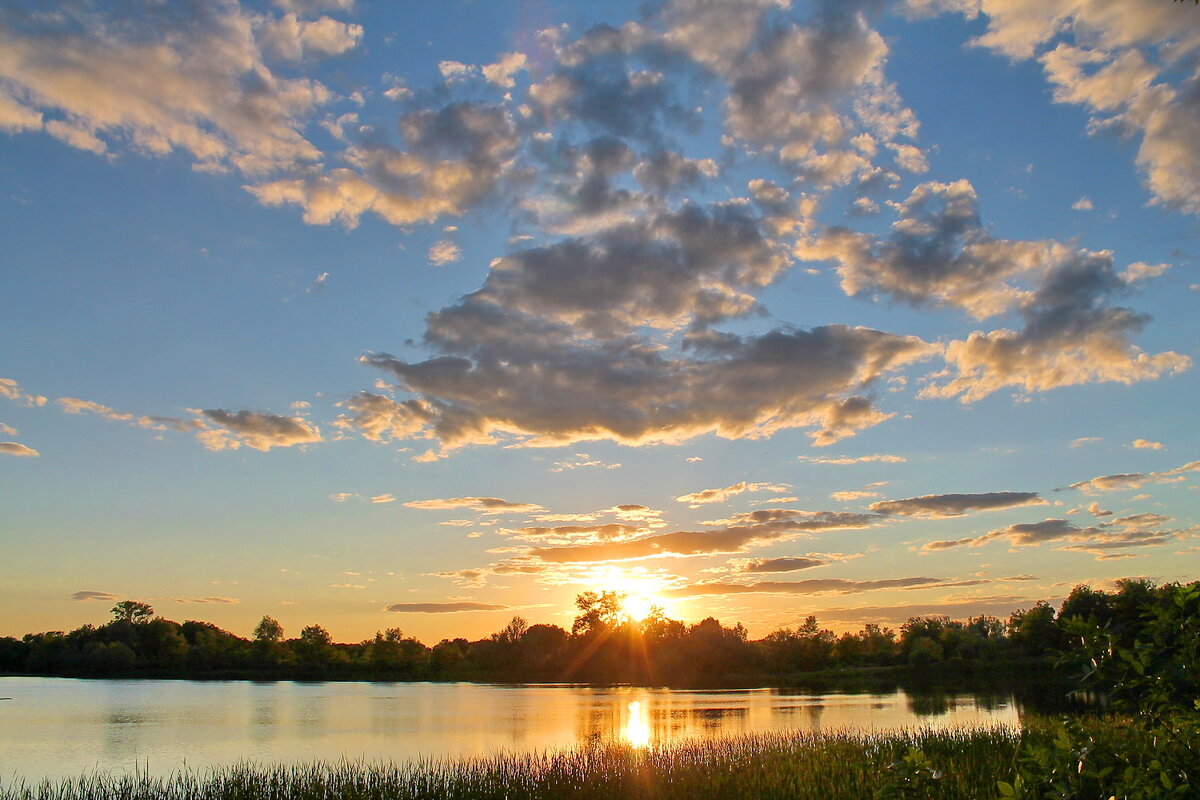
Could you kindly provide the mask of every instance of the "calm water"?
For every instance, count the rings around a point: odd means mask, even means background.
[[[130,681],[0,677],[0,708],[0,782],[71,776],[91,771],[168,773],[184,767],[195,769],[242,760],[277,762],[352,759],[403,761],[417,758],[570,747],[591,740],[617,740],[639,746],[685,738],[727,736],[753,732],[899,728],[916,726],[953,727],[1018,723],[1012,699],[983,703],[968,695],[942,697],[936,702],[898,692],[885,694],[802,693],[788,688],[702,691],[617,687],[545,686],[408,683],[349,683]]]

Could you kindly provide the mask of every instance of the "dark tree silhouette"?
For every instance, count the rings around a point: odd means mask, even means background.
[[[284,630],[281,624],[275,619],[268,615],[264,615],[253,631],[254,641],[275,643],[282,641],[284,634]]]
[[[141,602],[129,600],[118,602],[111,610],[115,622],[122,622],[139,623],[149,621],[154,615],[153,608],[148,604]]]

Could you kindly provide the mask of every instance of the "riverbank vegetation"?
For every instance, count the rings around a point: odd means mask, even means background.
[[[1105,699],[1107,711],[1057,718],[1025,715],[1020,728],[876,733],[799,733],[684,742],[643,748],[602,743],[559,753],[498,754],[480,759],[426,761],[402,765],[355,763],[300,765],[243,764],[164,777],[91,775],[68,781],[0,787],[0,800],[217,800],[390,799],[621,800],[627,798],[737,800],[813,800],[913,798],[953,800],[1083,800],[1088,797],[1133,800],[1193,800],[1200,796],[1200,676],[1200,582],[1189,585],[1149,586],[1130,608],[1132,625],[1123,629],[1111,614],[1116,600],[1133,585],[1122,586],[1117,596],[1077,590],[1071,597],[1088,611],[1054,620],[1067,645],[1060,656],[1080,669],[1077,689]]]
[[[94,776],[74,781],[0,790],[0,800],[151,800],[298,800],[316,798],[423,800],[458,799],[601,800],[630,798],[666,800],[777,798],[791,800],[865,800],[893,788],[893,797],[904,797],[905,786],[937,786],[937,793],[918,795],[930,798],[991,798],[998,780],[1010,771],[1019,743],[1018,733],[1010,728],[969,732],[918,732],[902,735],[804,734],[749,737],[643,749],[612,745],[545,754],[498,755],[481,759],[394,765],[352,763],[281,766],[246,764],[199,774],[177,774],[168,778]],[[912,752],[919,752],[940,776],[912,760],[903,761]]]
[[[0,787],[0,800],[300,800],[322,798],[346,800],[738,800],[884,800],[906,798],[926,800],[1001,800],[1005,798],[1108,798],[1123,775],[1092,766],[1119,764],[1154,779],[1158,794],[1115,794],[1119,797],[1193,798],[1197,795],[1166,792],[1152,763],[1157,761],[1154,731],[1128,725],[1128,718],[1094,717],[1075,722],[1070,732],[1093,748],[1082,757],[1061,723],[1048,719],[1027,720],[1023,729],[1001,728],[966,731],[913,731],[885,734],[847,733],[799,733],[687,742],[641,749],[627,745],[603,744],[555,753],[498,754],[478,759],[427,761],[409,764],[353,763],[290,765],[243,764],[164,777],[96,774],[72,780]]]
[[[1128,644],[1139,628],[1143,606],[1165,602],[1171,590],[1143,580],[1121,580],[1113,593],[1078,585],[1058,610],[1043,602],[1014,612],[1006,621],[986,615],[958,621],[944,616],[913,617],[896,630],[876,624],[837,636],[811,615],[801,626],[774,631],[754,641],[740,624],[728,626],[711,617],[689,626],[656,610],[637,621],[624,612],[618,592],[584,593],[577,598],[578,613],[571,631],[514,617],[504,629],[482,640],[446,639],[430,647],[392,627],[360,643],[335,643],[325,627],[310,624],[290,639],[276,620],[265,616],[247,638],[202,621],[175,622],[155,615],[150,606],[132,600],[116,604],[106,625],[86,625],[69,632],[55,631],[0,638],[0,672],[35,675],[122,677],[623,682],[682,685],[784,682],[802,675],[834,682],[885,680],[910,672],[959,674],[1048,671],[1055,655],[1070,643],[1072,619],[1091,619]]]

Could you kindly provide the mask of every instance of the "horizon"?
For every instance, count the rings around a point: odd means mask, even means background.
[[[812,616],[836,633],[932,614],[1002,617],[1045,599],[1057,608],[1077,583],[1108,590],[1123,577],[1182,583],[1200,578],[1200,432],[1197,428],[1200,281],[1194,256],[1200,197],[1200,102],[1195,93],[1200,11],[1169,0],[1020,7],[1000,0],[690,0],[378,6],[346,0],[111,5],[80,0],[50,12],[20,1],[0,9],[0,220],[8,264],[0,295],[0,465],[0,637],[80,627],[125,598],[148,603],[166,619],[203,619],[242,636],[266,613],[292,632],[317,623],[345,643],[394,627],[423,642],[489,636],[515,615],[569,629],[581,591],[628,591],[677,620],[743,622],[754,639]]]

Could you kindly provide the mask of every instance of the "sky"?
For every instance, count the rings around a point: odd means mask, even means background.
[[[1166,0],[672,0],[657,2],[326,0],[15,3],[0,6],[0,636],[104,622],[116,600],[141,599],[170,619],[206,619],[244,636],[268,613],[291,634],[316,623],[344,642],[395,626],[425,642],[487,636],[515,616],[569,627],[577,593],[615,589],[648,597],[673,618],[744,623],[755,638],[813,615],[835,631],[926,614],[999,614],[1129,576],[1165,582],[1200,578],[1199,430],[1200,9]]]

